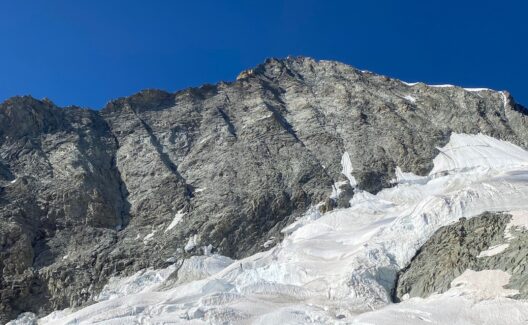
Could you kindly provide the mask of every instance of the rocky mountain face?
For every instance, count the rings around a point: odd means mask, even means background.
[[[516,289],[518,293],[515,298],[524,299],[528,298],[528,275],[526,271],[528,256],[527,244],[528,236],[526,229],[510,224],[512,216],[499,213],[486,213],[470,219],[462,219],[454,224],[440,228],[435,233],[420,250],[409,265],[399,275],[394,294],[396,301],[417,296],[426,297],[434,293],[442,293],[448,290],[452,281],[468,269],[475,271],[490,270],[503,270],[512,276],[508,285],[508,289]]]
[[[147,267],[163,267],[183,258],[210,250],[235,258],[248,256],[281,239],[280,230],[312,206],[322,202],[324,211],[347,204],[347,200],[329,198],[335,184],[343,180],[341,158],[348,151],[358,187],[371,192],[390,186],[396,169],[423,175],[431,169],[436,147],[444,145],[452,132],[475,134],[480,132],[528,148],[527,110],[514,102],[509,93],[486,90],[468,90],[452,86],[429,86],[421,83],[409,84],[383,76],[361,71],[340,63],[302,58],[289,58],[282,60],[271,59],[253,69],[241,73],[235,82],[206,85],[173,93],[149,90],[113,101],[100,111],[72,107],[60,108],[47,100],[40,101],[29,97],[13,97],[0,105],[0,323],[15,318],[20,312],[29,311],[42,315],[54,310],[90,303],[112,275],[127,275]],[[350,188],[343,187],[342,195],[351,195]]]

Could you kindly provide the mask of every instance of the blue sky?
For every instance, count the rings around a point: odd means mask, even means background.
[[[132,94],[144,88],[157,88],[173,91],[202,84],[233,80],[240,71],[254,66],[268,57],[284,57],[290,55],[303,55],[321,59],[333,59],[364,69],[409,81],[423,81],[427,83],[449,83],[470,87],[487,87],[499,90],[509,90],[520,104],[528,105],[528,1],[516,0],[482,1],[404,1],[330,1],[295,0],[241,1],[143,1],[93,0],[89,1],[28,0],[24,1],[3,1],[0,7],[0,101],[15,95],[30,94],[37,98],[47,97],[62,106],[75,104],[83,107],[100,108],[111,99]]]

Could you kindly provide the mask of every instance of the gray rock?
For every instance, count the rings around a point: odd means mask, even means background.
[[[509,229],[514,238],[508,241],[504,236],[507,225],[511,219],[510,215],[498,213],[485,213],[479,216],[469,219],[462,219],[455,224],[440,228],[423,246],[405,269],[400,272],[394,292],[394,299],[399,302],[406,293],[410,297],[426,297],[434,293],[441,293],[448,290],[452,281],[468,269],[475,271],[490,270],[502,270],[512,275],[508,288],[519,290],[519,294],[513,297],[524,299],[528,298],[528,272],[526,272],[526,266],[528,262],[528,231],[524,229]],[[503,251],[491,256],[479,256],[479,254],[492,246],[508,243],[508,247]]]
[[[13,97],[0,105],[0,322],[15,318],[20,312],[33,312],[41,316],[53,310],[88,304],[112,275],[128,275],[142,268],[166,266],[166,261],[202,253],[202,247],[211,244],[214,251],[235,258],[244,257],[263,249],[269,238],[281,239],[280,230],[313,205],[326,200],[325,209],[347,206],[353,190],[344,187],[343,196],[334,201],[328,200],[334,183],[342,179],[340,160],[345,151],[349,152],[359,188],[374,192],[390,185],[396,165],[407,171],[425,175],[431,168],[437,147],[446,143],[451,132],[483,133],[527,147],[528,143],[526,109],[515,103],[509,94],[495,91],[470,92],[458,87],[436,88],[421,84],[411,86],[394,79],[358,70],[340,63],[302,58],[289,58],[281,60],[271,59],[253,69],[244,72],[233,82],[188,89],[173,94],[156,90],[146,90],[132,96],[115,100],[98,112],[75,107],[59,108],[48,100],[39,101],[30,97]],[[184,217],[173,228],[167,229],[177,214]],[[190,238],[196,238],[196,245],[188,245]]]

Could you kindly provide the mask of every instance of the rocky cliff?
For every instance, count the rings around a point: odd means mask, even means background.
[[[270,59],[253,69],[241,73],[235,82],[206,85],[173,93],[149,90],[110,102],[104,109],[95,111],[73,107],[59,108],[47,100],[40,101],[29,97],[14,97],[0,104],[0,323],[13,318],[24,310],[42,315],[57,309],[89,303],[111,275],[126,275],[147,267],[162,267],[184,257],[210,250],[235,258],[247,256],[280,239],[280,230],[313,205],[324,201],[323,210],[348,202],[330,197],[334,185],[343,179],[341,162],[344,152],[348,153],[359,188],[372,192],[390,186],[397,166],[404,171],[423,175],[431,169],[436,147],[444,145],[452,132],[487,134],[528,148],[527,111],[507,93],[484,89],[470,90],[452,86],[429,86],[421,83],[409,84],[383,76],[361,71],[340,63],[302,58],[289,58],[282,60]]]
[[[501,270],[506,272],[512,276],[507,287],[519,292],[513,297],[523,299],[528,298],[528,275],[526,271],[526,265],[528,261],[528,253],[527,248],[528,232],[525,228],[515,224],[511,215],[498,213],[485,213],[481,215],[470,219],[462,219],[456,223],[439,229],[424,245],[406,268],[400,272],[394,294],[394,298],[398,301],[418,296],[426,297],[434,293],[442,293],[448,290],[452,281],[466,271]]]

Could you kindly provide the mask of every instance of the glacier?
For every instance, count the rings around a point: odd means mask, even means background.
[[[514,211],[515,226],[524,227],[528,224],[528,152],[517,146],[482,134],[473,135],[453,133],[447,145],[440,149],[429,175],[419,176],[407,173],[398,168],[394,186],[373,194],[356,189],[349,208],[335,210],[322,214],[315,206],[284,231],[285,237],[280,243],[268,250],[240,260],[234,260],[210,253],[183,261],[179,270],[173,265],[166,269],[144,271],[127,278],[111,280],[96,303],[78,310],[57,311],[39,320],[39,324],[209,324],[278,324],[304,324],[308,323],[341,324],[516,324],[528,322],[528,302],[509,298],[514,293],[504,288],[510,278],[506,272],[495,270],[476,272],[469,270],[453,281],[453,286],[449,291],[426,298],[412,298],[397,304],[392,303],[390,295],[397,272],[408,264],[416,252],[437,229],[465,217],[470,218],[486,211]],[[24,314],[10,324],[23,324],[32,319],[31,315]],[[352,168],[348,154],[343,160],[343,170],[348,173]],[[169,273],[180,272],[177,281],[170,281]]]

